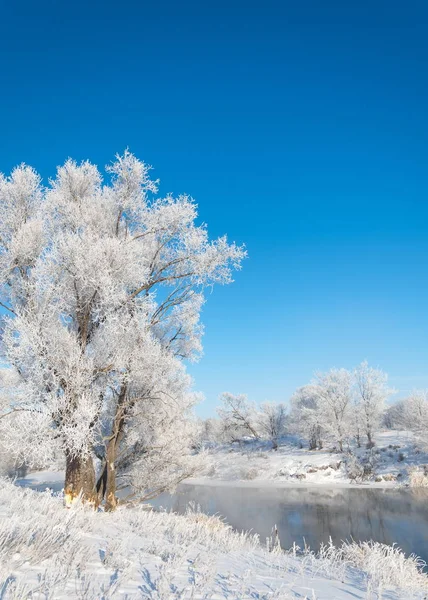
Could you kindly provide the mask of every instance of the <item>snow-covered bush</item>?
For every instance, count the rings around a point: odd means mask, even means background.
[[[328,544],[323,544],[318,552],[314,552],[307,548],[302,551],[296,546],[290,552],[295,556],[301,554],[305,562],[311,566],[316,565],[318,570],[328,576],[334,578],[344,579],[349,568],[358,570],[364,581],[368,599],[381,600],[386,592],[394,588],[405,593],[419,593],[423,590],[428,590],[428,579],[424,571],[426,564],[423,560],[414,555],[406,556],[397,545],[388,545],[371,541],[353,542],[344,542],[339,546],[335,546],[331,540]]]
[[[428,469],[424,468],[417,467],[409,469],[409,485],[413,488],[428,487]]]
[[[345,467],[346,473],[350,480],[355,481],[361,481],[372,478],[375,474],[377,466],[377,457],[373,454],[359,455],[348,453],[345,462]]]
[[[410,591],[418,591],[422,587],[427,586],[427,578],[423,571],[425,565],[424,561],[413,555],[407,557],[398,547],[370,541],[368,542],[345,542],[330,554],[328,550],[323,553],[328,557],[335,557],[339,560],[349,564],[361,570],[364,574],[368,591],[377,594],[377,599],[381,597],[386,588],[395,587],[399,589]]]
[[[348,478],[353,481],[358,481],[363,479],[364,473],[364,468],[360,460],[356,456],[351,454],[348,457],[345,464],[346,472]]]
[[[239,473],[240,479],[247,480],[253,480],[258,477],[259,473],[259,469],[255,467],[251,467],[247,468],[245,467],[241,467],[239,471]]]

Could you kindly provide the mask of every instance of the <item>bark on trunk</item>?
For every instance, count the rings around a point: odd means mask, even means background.
[[[96,485],[97,497],[100,504],[105,500],[105,511],[112,511],[116,509],[118,502],[116,496],[116,472],[115,468],[116,456],[116,440],[112,439],[107,444],[105,460],[103,468]]]
[[[95,471],[92,456],[85,457],[73,456],[66,454],[66,463],[65,486],[64,490],[66,506],[69,507],[74,499],[80,496],[83,501],[96,503],[95,476]]]
[[[123,428],[127,409],[131,406],[126,404],[127,387],[124,383],[119,396],[112,428],[112,434],[106,446],[105,463],[101,474],[96,485],[97,496],[100,504],[105,498],[105,511],[112,511],[116,509],[118,502],[116,496],[116,471],[115,469],[117,457],[117,453],[124,435]]]
[[[118,502],[116,496],[116,470],[117,450],[124,433],[120,431],[117,436],[110,439],[106,447],[106,452],[104,465],[96,486],[98,501],[101,504],[105,499],[105,511],[112,511],[116,509]]]
[[[115,469],[116,453],[116,439],[112,439],[109,443],[107,447],[105,468],[106,472],[105,501],[105,511],[111,511],[115,510],[117,506],[116,489],[116,473]]]

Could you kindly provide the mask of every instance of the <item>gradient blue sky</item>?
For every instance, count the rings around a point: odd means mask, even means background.
[[[246,392],[253,400],[286,400],[296,387],[307,382],[315,370],[338,366],[351,367],[364,359],[390,373],[391,383],[404,394],[413,387],[428,387],[428,80],[428,4],[424,2],[248,2],[147,2],[124,0],[120,2],[0,1],[0,170],[6,172],[22,161],[30,163],[47,179],[66,158],[89,159],[102,166],[126,147],[154,166],[163,192],[189,192],[199,203],[201,217],[214,237],[227,232],[231,239],[247,245],[249,256],[233,285],[213,290],[204,309],[205,356],[190,370],[207,399],[198,413],[211,415],[221,391]]]

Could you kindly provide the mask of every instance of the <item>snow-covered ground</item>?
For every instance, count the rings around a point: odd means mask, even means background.
[[[288,437],[282,439],[277,451],[272,450],[270,442],[250,441],[214,447],[207,450],[207,467],[202,475],[190,481],[208,484],[212,479],[217,483],[238,481],[245,482],[249,485],[291,485],[302,484],[336,486],[370,485],[376,487],[390,487],[408,483],[411,471],[416,468],[423,470],[423,465],[428,465],[428,453],[421,448],[411,432],[403,431],[385,431],[377,434],[375,447],[370,450],[363,448],[352,448],[352,452],[359,465],[353,465],[351,461],[356,461],[346,452],[338,453],[329,449],[311,451],[301,446],[297,438]],[[367,465],[365,474],[360,472]]]
[[[78,598],[91,600],[115,598],[132,599],[280,599],[337,600],[377,598],[391,599],[424,598],[428,591],[428,578],[420,571],[415,560],[380,545],[374,547],[351,545],[338,550],[330,548],[319,559],[308,553],[302,556],[276,550],[275,539],[271,540],[271,551],[261,544],[256,536],[237,534],[216,517],[210,517],[194,511],[182,516],[149,510],[143,507],[122,507],[115,513],[95,512],[90,508],[77,505],[69,510],[64,509],[61,497],[18,487],[7,480],[0,481],[0,597],[4,600],[31,598],[64,600]],[[58,486],[57,474],[34,475],[28,479],[33,486]]]

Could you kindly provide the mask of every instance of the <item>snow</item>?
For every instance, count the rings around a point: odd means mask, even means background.
[[[284,553],[276,549],[275,540],[270,541],[271,552],[254,536],[235,533],[217,517],[210,517],[193,510],[182,516],[149,510],[145,506],[121,507],[114,513],[97,512],[78,503],[70,510],[64,510],[61,497],[18,487],[3,479],[0,488],[0,595],[4,600],[30,597],[41,599],[53,598],[60,600],[80,598],[93,599],[123,598],[170,599],[278,599],[339,600],[381,598],[392,600],[422,598],[428,589],[428,579],[417,567],[417,563],[385,547],[350,547],[339,552],[334,548],[326,549],[322,557],[316,559],[313,554]],[[31,474],[26,480],[32,485],[56,484],[58,473]]]
[[[54,492],[62,492],[64,485],[64,471],[39,471],[37,472],[32,472],[21,478],[16,480],[16,484],[22,487],[26,487],[38,491],[45,491],[47,487]]]
[[[353,447],[351,452],[361,459],[371,459],[374,465],[373,472],[363,479],[351,480],[345,466],[350,454],[336,452],[330,449],[309,451],[305,448],[301,448],[299,439],[292,436],[282,438],[278,450],[274,451],[270,442],[249,440],[243,442],[214,446],[208,450],[207,467],[201,475],[187,481],[192,484],[201,483],[208,486],[212,480],[217,485],[227,485],[239,481],[241,485],[282,487],[304,485],[321,485],[331,487],[356,487],[367,486],[379,488],[392,487],[408,483],[411,469],[428,463],[428,453],[422,450],[412,432],[391,430],[377,433],[375,437],[376,445],[372,450]]]

